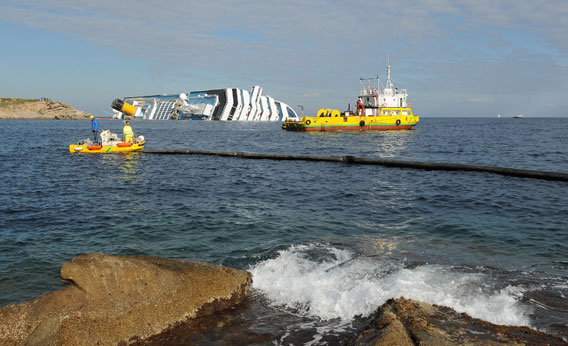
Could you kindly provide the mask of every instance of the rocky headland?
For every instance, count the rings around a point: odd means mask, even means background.
[[[0,119],[18,119],[41,120],[60,120],[83,119],[88,119],[91,114],[83,111],[80,111],[64,103],[51,100],[30,99],[8,98],[0,98]]]
[[[0,345],[172,345],[201,344],[198,334],[203,333],[202,320],[219,330],[228,320],[223,321],[229,308],[247,309],[244,302],[249,295],[252,279],[249,272],[204,263],[147,256],[113,256],[102,254],[90,254],[77,257],[62,266],[60,275],[63,282],[70,285],[64,289],[43,295],[30,301],[0,308]],[[379,307],[359,334],[348,340],[344,339],[340,344],[349,345],[530,345],[568,345],[560,338],[524,327],[497,326],[455,311],[449,308],[401,298],[390,300]],[[249,330],[245,326],[242,331],[222,333],[214,343],[221,345],[237,345],[287,343],[284,335],[268,335]],[[314,340],[308,335],[306,342]]]

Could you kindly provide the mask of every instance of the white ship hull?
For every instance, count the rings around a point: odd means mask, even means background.
[[[261,86],[254,86],[251,91],[234,88],[193,91],[186,93],[127,97],[123,101],[133,106],[135,110],[133,117],[141,119],[154,120],[209,120],[232,121],[284,121],[288,119],[299,120],[300,118],[290,106],[269,96],[263,96]],[[122,118],[124,114],[117,110],[113,110],[115,118]]]

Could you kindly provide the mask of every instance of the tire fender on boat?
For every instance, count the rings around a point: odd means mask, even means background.
[[[309,119],[305,121],[306,126],[307,125],[310,125],[311,123],[311,122]]]
[[[359,124],[361,127],[364,126],[365,126],[365,121],[363,120],[361,120]]]
[[[396,123],[397,126],[400,125],[401,122],[399,118],[398,120],[397,118]]]

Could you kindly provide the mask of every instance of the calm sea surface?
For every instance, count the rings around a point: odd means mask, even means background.
[[[80,254],[98,252],[117,255],[150,255],[203,261],[252,271],[255,291],[248,305],[230,317],[232,322],[202,335],[203,340],[215,342],[228,333],[238,331],[270,337],[278,343],[311,344],[336,343],[356,332],[360,321],[388,299],[402,296],[447,306],[497,324],[524,325],[568,338],[568,183],[508,177],[483,173],[428,171],[318,162],[254,160],[203,156],[173,156],[144,154],[89,155],[69,154],[68,144],[91,136],[89,121],[0,121],[0,306],[18,303],[64,287],[59,281],[60,265]],[[336,156],[343,155],[424,161],[478,164],[568,173],[568,118],[509,119],[485,118],[424,118],[413,131],[361,133],[293,133],[282,131],[279,123],[256,123],[185,121],[134,121],[134,133],[145,135],[148,149],[191,149]],[[100,120],[102,128],[121,133],[122,121]]]

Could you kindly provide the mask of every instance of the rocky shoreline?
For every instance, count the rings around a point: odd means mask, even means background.
[[[64,103],[50,100],[29,99],[9,98],[0,98],[0,119],[7,119],[14,120],[18,119],[33,120],[81,120],[88,119],[91,114],[83,111],[80,111]]]
[[[194,322],[204,318],[214,320],[228,309],[243,306],[251,292],[252,276],[249,272],[204,263],[147,256],[113,256],[102,254],[90,254],[77,257],[62,265],[60,277],[63,282],[70,285],[64,289],[43,295],[30,301],[0,308],[0,345],[170,345],[187,344],[192,334],[199,332],[199,327],[192,327]],[[346,345],[568,345],[560,338],[524,327],[497,326],[445,307],[400,298],[390,300],[378,308],[367,324],[358,335],[342,343]],[[272,344],[278,340],[266,335],[228,333],[218,344],[234,345],[261,344]]]

